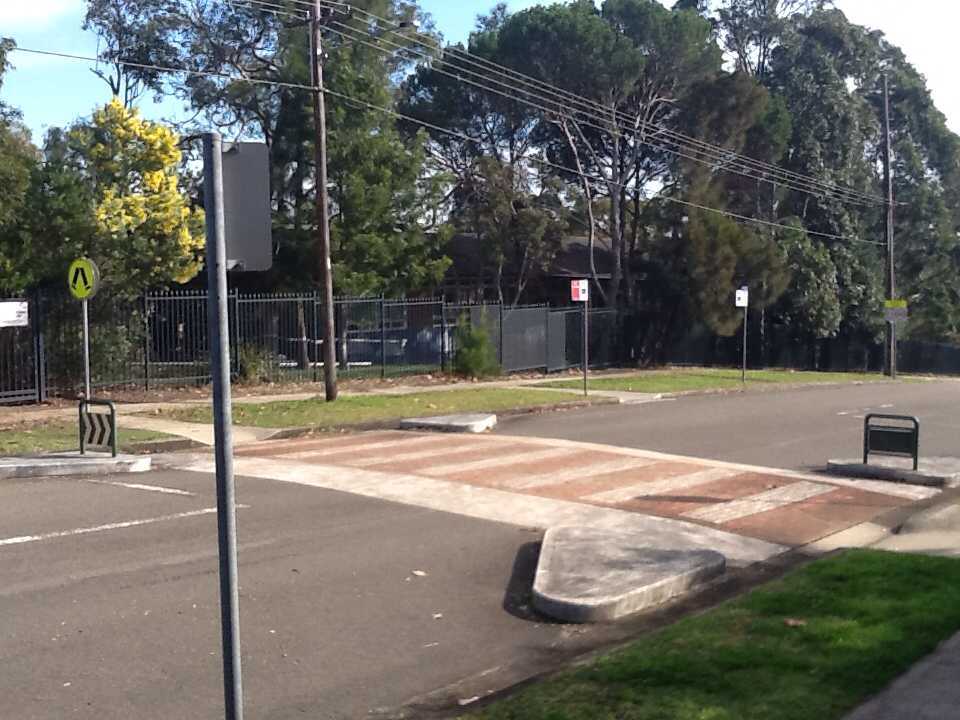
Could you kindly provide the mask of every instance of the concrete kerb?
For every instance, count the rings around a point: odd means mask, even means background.
[[[827,472],[833,475],[896,482],[928,487],[952,487],[960,484],[960,458],[932,457],[921,459],[916,471],[892,458],[879,458],[871,464],[862,463],[862,459],[828,460]]]
[[[153,462],[150,457],[130,455],[119,455],[115,458],[108,455],[89,453],[81,456],[78,450],[40,455],[0,457],[0,479],[15,479],[88,475],[102,475],[149,472]]]

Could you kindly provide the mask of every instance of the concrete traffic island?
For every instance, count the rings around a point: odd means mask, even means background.
[[[872,479],[897,482],[930,487],[952,487],[960,484],[960,458],[948,457],[937,457],[919,458],[918,469],[914,472],[911,460],[894,457],[873,457],[868,464],[863,464],[862,458],[842,460],[829,460],[827,466],[827,473],[837,476]]]
[[[532,604],[539,611],[552,618],[566,622],[581,623],[614,620],[667,601],[723,574],[727,562],[722,554],[709,550],[677,550],[643,546],[644,539],[641,535],[585,527],[567,526],[550,528],[545,535],[534,581]]]
[[[114,458],[110,454],[89,452],[81,456],[78,450],[52,453],[20,456],[0,456],[0,479],[51,477],[86,475],[101,475],[148,472],[153,462],[149,456],[125,455],[121,454]]]
[[[471,433],[482,433],[493,429],[497,423],[497,415],[489,413],[460,413],[447,415],[422,417],[400,420],[400,430],[428,430],[448,432]]]

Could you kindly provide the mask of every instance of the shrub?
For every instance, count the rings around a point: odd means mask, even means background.
[[[459,375],[475,377],[494,377],[502,374],[502,369],[497,360],[495,349],[491,341],[485,308],[481,314],[479,323],[475,325],[470,322],[466,316],[461,316],[458,321],[455,333],[455,338],[457,350],[454,360],[454,371]]]

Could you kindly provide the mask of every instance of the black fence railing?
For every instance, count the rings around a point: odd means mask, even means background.
[[[342,298],[335,300],[335,354],[341,378],[382,377],[448,370],[458,352],[456,327],[460,319],[485,324],[496,356],[505,372],[532,371],[556,372],[581,367],[583,352],[583,309],[539,306],[447,305],[438,300],[394,300],[382,298]],[[101,293],[90,301],[91,378],[94,389],[154,388],[208,384],[210,379],[206,292],[184,291],[147,294],[130,300]],[[319,298],[315,293],[255,295],[231,292],[228,302],[232,377],[240,382],[315,382],[323,379],[323,337]],[[41,401],[46,395],[77,395],[83,377],[80,304],[65,294],[47,293],[29,299],[29,324],[24,327],[0,327],[0,403]],[[590,366],[649,365],[739,366],[742,355],[741,336],[721,337],[705,328],[666,328],[645,324],[640,317],[626,317],[619,322],[613,310],[590,310]],[[883,347],[874,340],[845,336],[814,342],[804,340],[795,329],[752,320],[748,334],[748,365],[752,368],[774,367],[846,371],[879,371],[883,362]],[[899,342],[898,362],[901,372],[960,375],[960,349],[950,344],[908,340]]]
[[[498,304],[467,306],[446,305],[438,300],[394,300],[383,298],[342,298],[335,300],[335,354],[341,378],[382,377],[447,370],[458,352],[456,326],[461,315],[473,323],[485,322],[498,359],[506,372],[529,370],[557,371],[580,366],[582,355],[582,311],[536,307],[504,307]],[[206,292],[198,291],[149,293],[133,300],[101,294],[90,301],[91,384],[95,389],[200,385],[210,382]],[[228,299],[232,377],[240,382],[315,382],[323,379],[323,343],[320,300],[317,294],[243,294],[231,292]],[[44,318],[46,366],[42,373],[50,395],[75,395],[81,385],[83,372],[79,303],[68,296],[47,294],[36,304],[38,317]],[[600,367],[615,362],[614,317],[610,311],[591,310],[591,366]],[[33,366],[33,345],[11,335],[1,348],[32,354],[20,364]],[[0,350],[0,393],[12,383],[3,377],[4,355]]]

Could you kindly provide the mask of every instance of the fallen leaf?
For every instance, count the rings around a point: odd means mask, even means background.
[[[782,621],[785,626],[792,627],[806,627],[807,623],[805,620],[797,618],[786,618]]]

